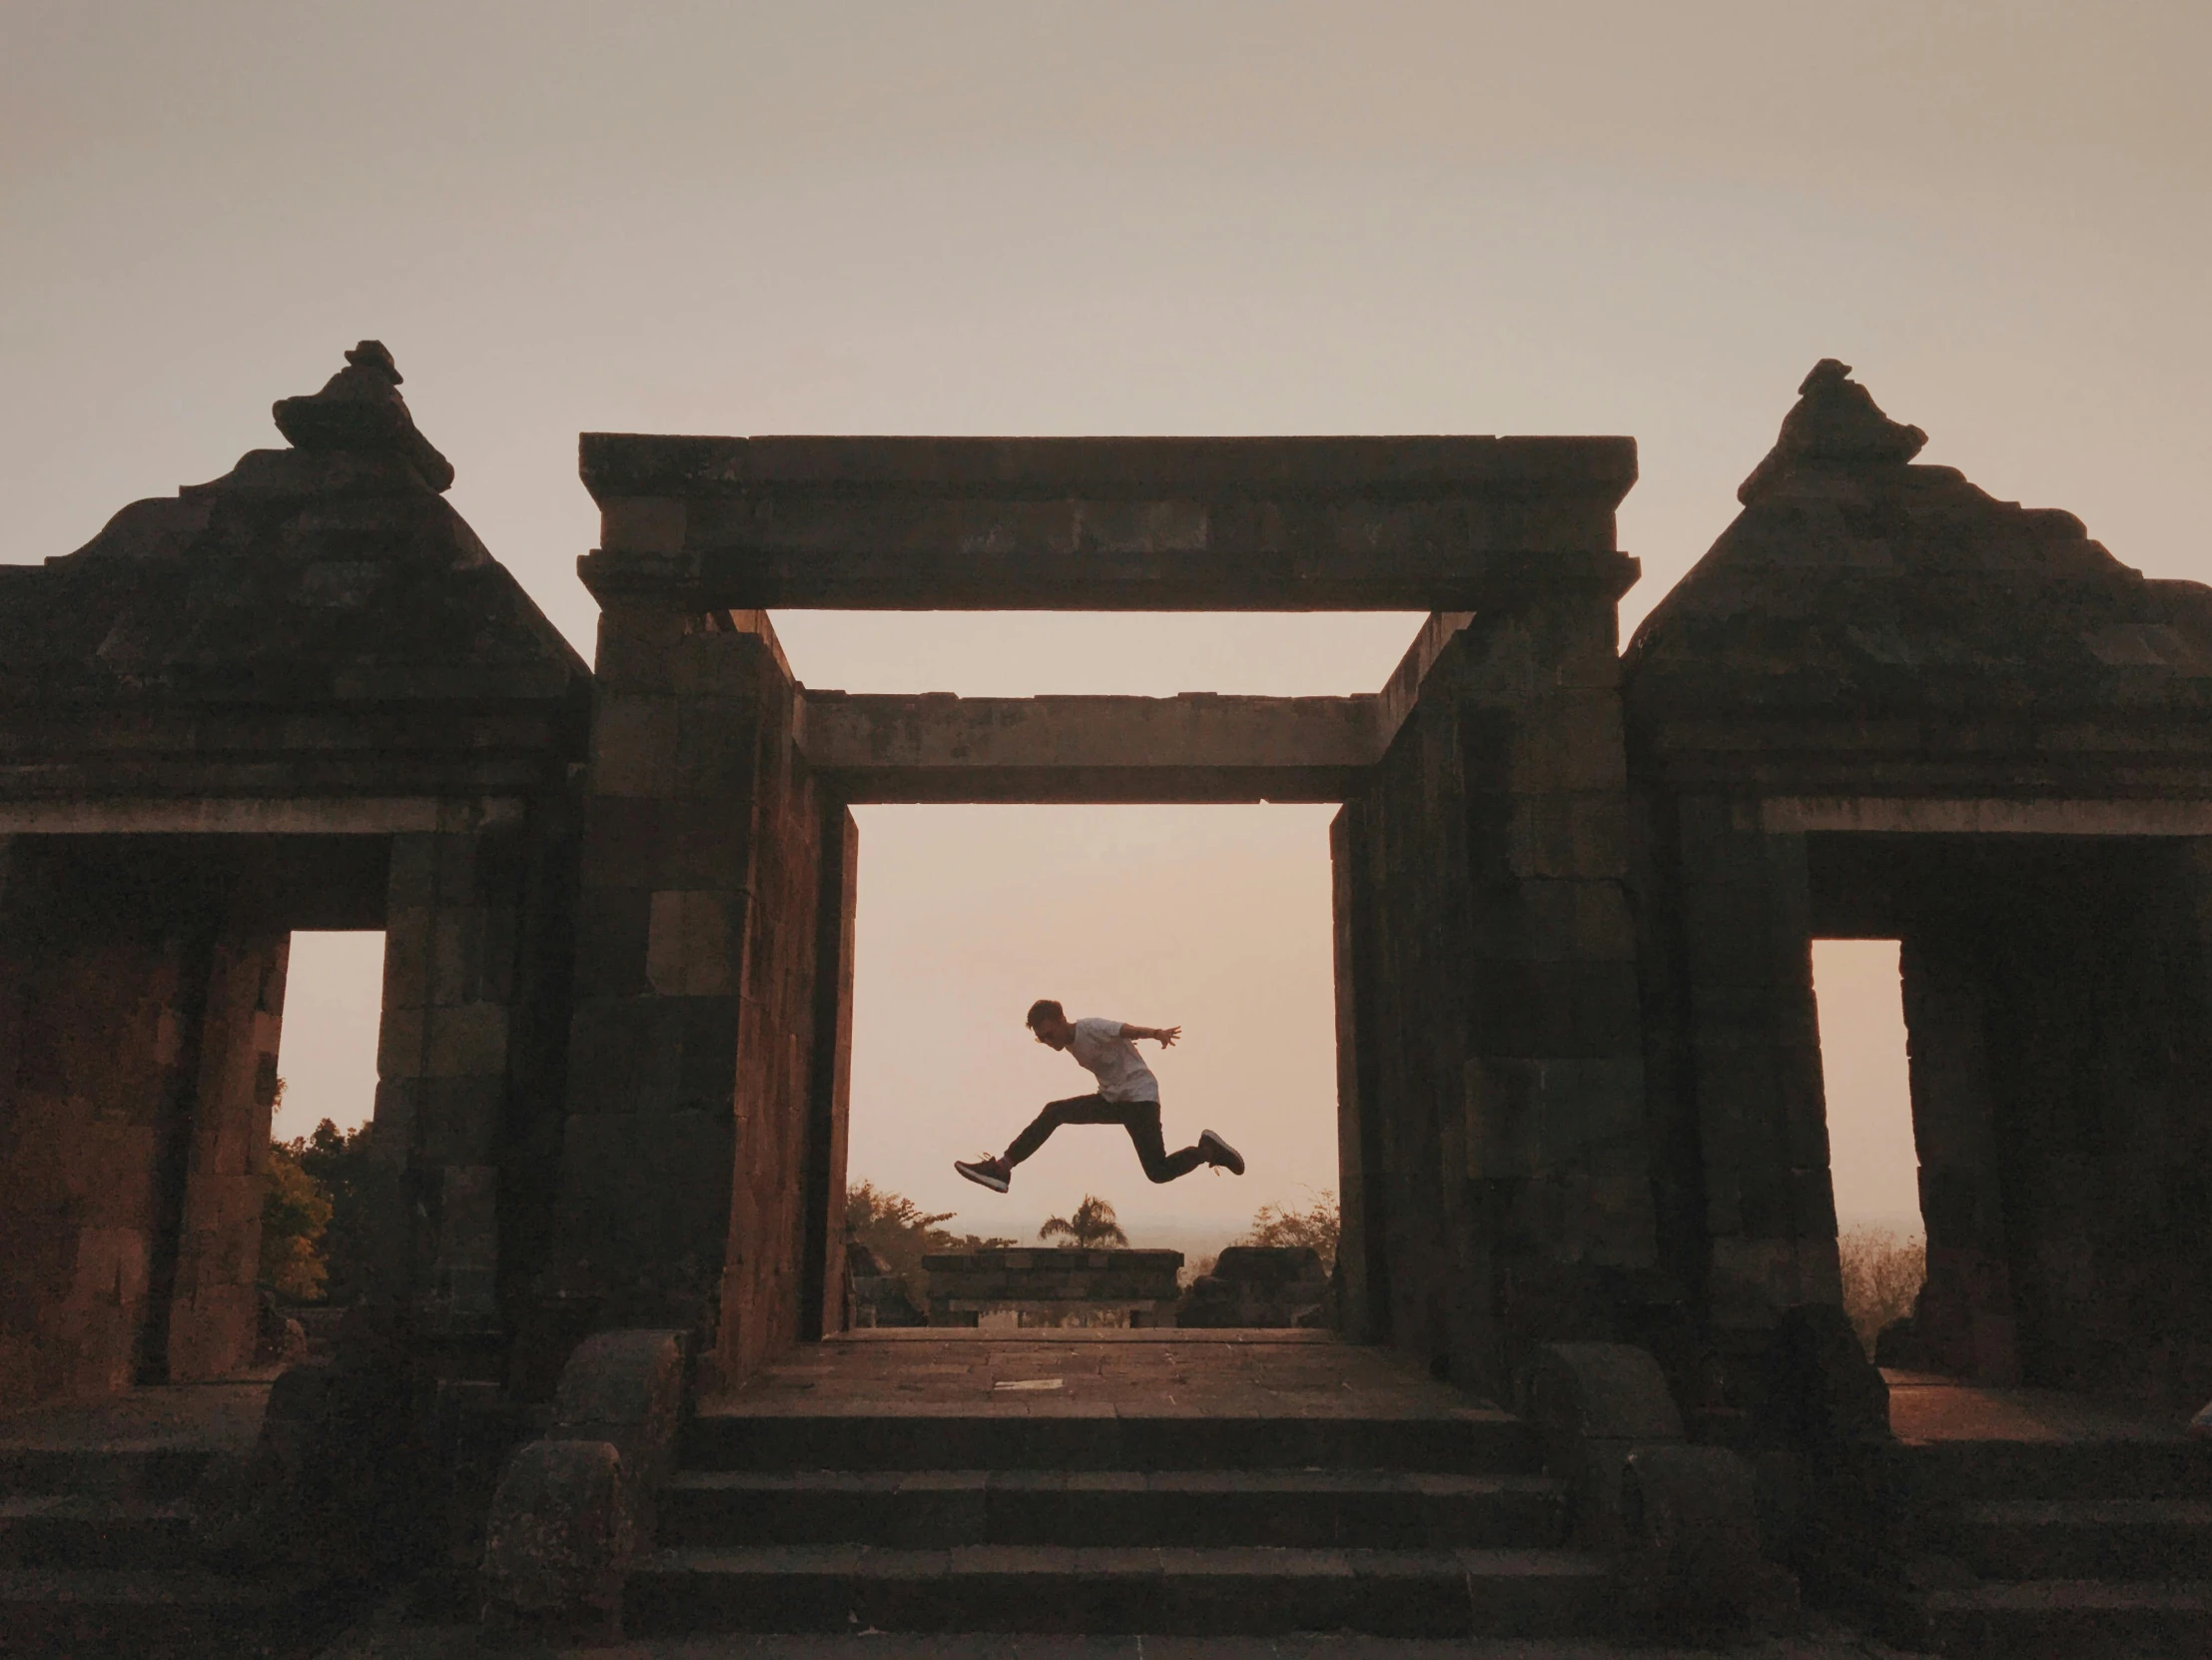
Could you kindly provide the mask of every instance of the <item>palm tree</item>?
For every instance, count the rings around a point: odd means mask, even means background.
[[[1113,1207],[1108,1203],[1087,1194],[1071,1218],[1052,1217],[1039,1231],[1040,1241],[1064,1236],[1074,1248],[1099,1248],[1110,1245],[1127,1246],[1128,1239],[1116,1222]]]

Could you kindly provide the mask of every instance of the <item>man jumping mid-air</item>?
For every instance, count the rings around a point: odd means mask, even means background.
[[[966,1179],[1003,1194],[1009,1189],[1013,1168],[1032,1156],[1060,1126],[1076,1124],[1117,1124],[1126,1129],[1147,1178],[1154,1183],[1171,1182],[1204,1164],[1242,1175],[1246,1165],[1239,1154],[1210,1129],[1202,1132],[1196,1145],[1169,1155],[1163,1145],[1157,1080],[1135,1051],[1133,1040],[1150,1039],[1167,1048],[1177,1042],[1180,1028],[1151,1029],[1096,1018],[1070,1022],[1058,1001],[1038,1000],[1026,1020],[1037,1041],[1070,1054],[1099,1080],[1095,1094],[1050,1103],[1000,1157],[956,1163],[955,1168]]]

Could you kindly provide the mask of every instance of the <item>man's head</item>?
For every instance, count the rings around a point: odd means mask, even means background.
[[[1065,1050],[1074,1032],[1073,1025],[1068,1020],[1061,1004],[1056,1000],[1040,999],[1031,1007],[1025,1022],[1039,1041],[1057,1050]]]

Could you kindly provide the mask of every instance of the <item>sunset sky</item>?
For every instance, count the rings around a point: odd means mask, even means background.
[[[392,348],[419,424],[457,466],[454,504],[587,656],[593,609],[572,568],[597,526],[574,469],[577,431],[975,433],[1621,432],[1639,439],[1643,474],[1620,521],[1647,574],[1624,607],[1630,627],[1723,529],[1807,368],[1837,355],[1946,462],[2000,496],[2073,509],[2120,558],[2160,576],[2212,577],[2201,502],[2211,441],[2212,7],[2196,4],[1353,3],[646,4],[126,5],[0,0],[0,560],[33,561],[80,546],[123,502],[217,475],[273,433],[270,402],[318,387],[363,336]],[[1101,1192],[1141,1226],[1224,1226],[1334,1181],[1324,808],[979,809],[864,809],[853,1168],[987,1233]],[[797,673],[815,686],[971,693],[1374,690],[1411,637],[1415,618],[792,614],[777,620]],[[1039,1101],[1083,1087],[1072,1063],[1029,1044],[1019,1017],[1034,995],[1145,1024],[1182,1022],[1189,1041],[1160,1063],[1171,1140],[1211,1123],[1247,1151],[1251,1175],[1149,1190],[1112,1132],[1070,1133],[1002,1201],[957,1183],[948,1161],[1003,1144]],[[1841,1210],[1866,1216],[1911,1210],[1909,1156],[1897,1136],[1893,955],[1825,952],[1822,975]],[[374,941],[302,942],[283,1060],[298,1124],[366,1111]]]

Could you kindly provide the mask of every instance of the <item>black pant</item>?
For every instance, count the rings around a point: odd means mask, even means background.
[[[1095,1094],[1052,1103],[1016,1138],[1003,1157],[1011,1168],[1029,1159],[1061,1126],[1079,1124],[1117,1124],[1126,1129],[1147,1179],[1156,1184],[1171,1182],[1208,1162],[1195,1145],[1170,1155],[1165,1152],[1158,1102],[1150,1101],[1112,1103]]]

